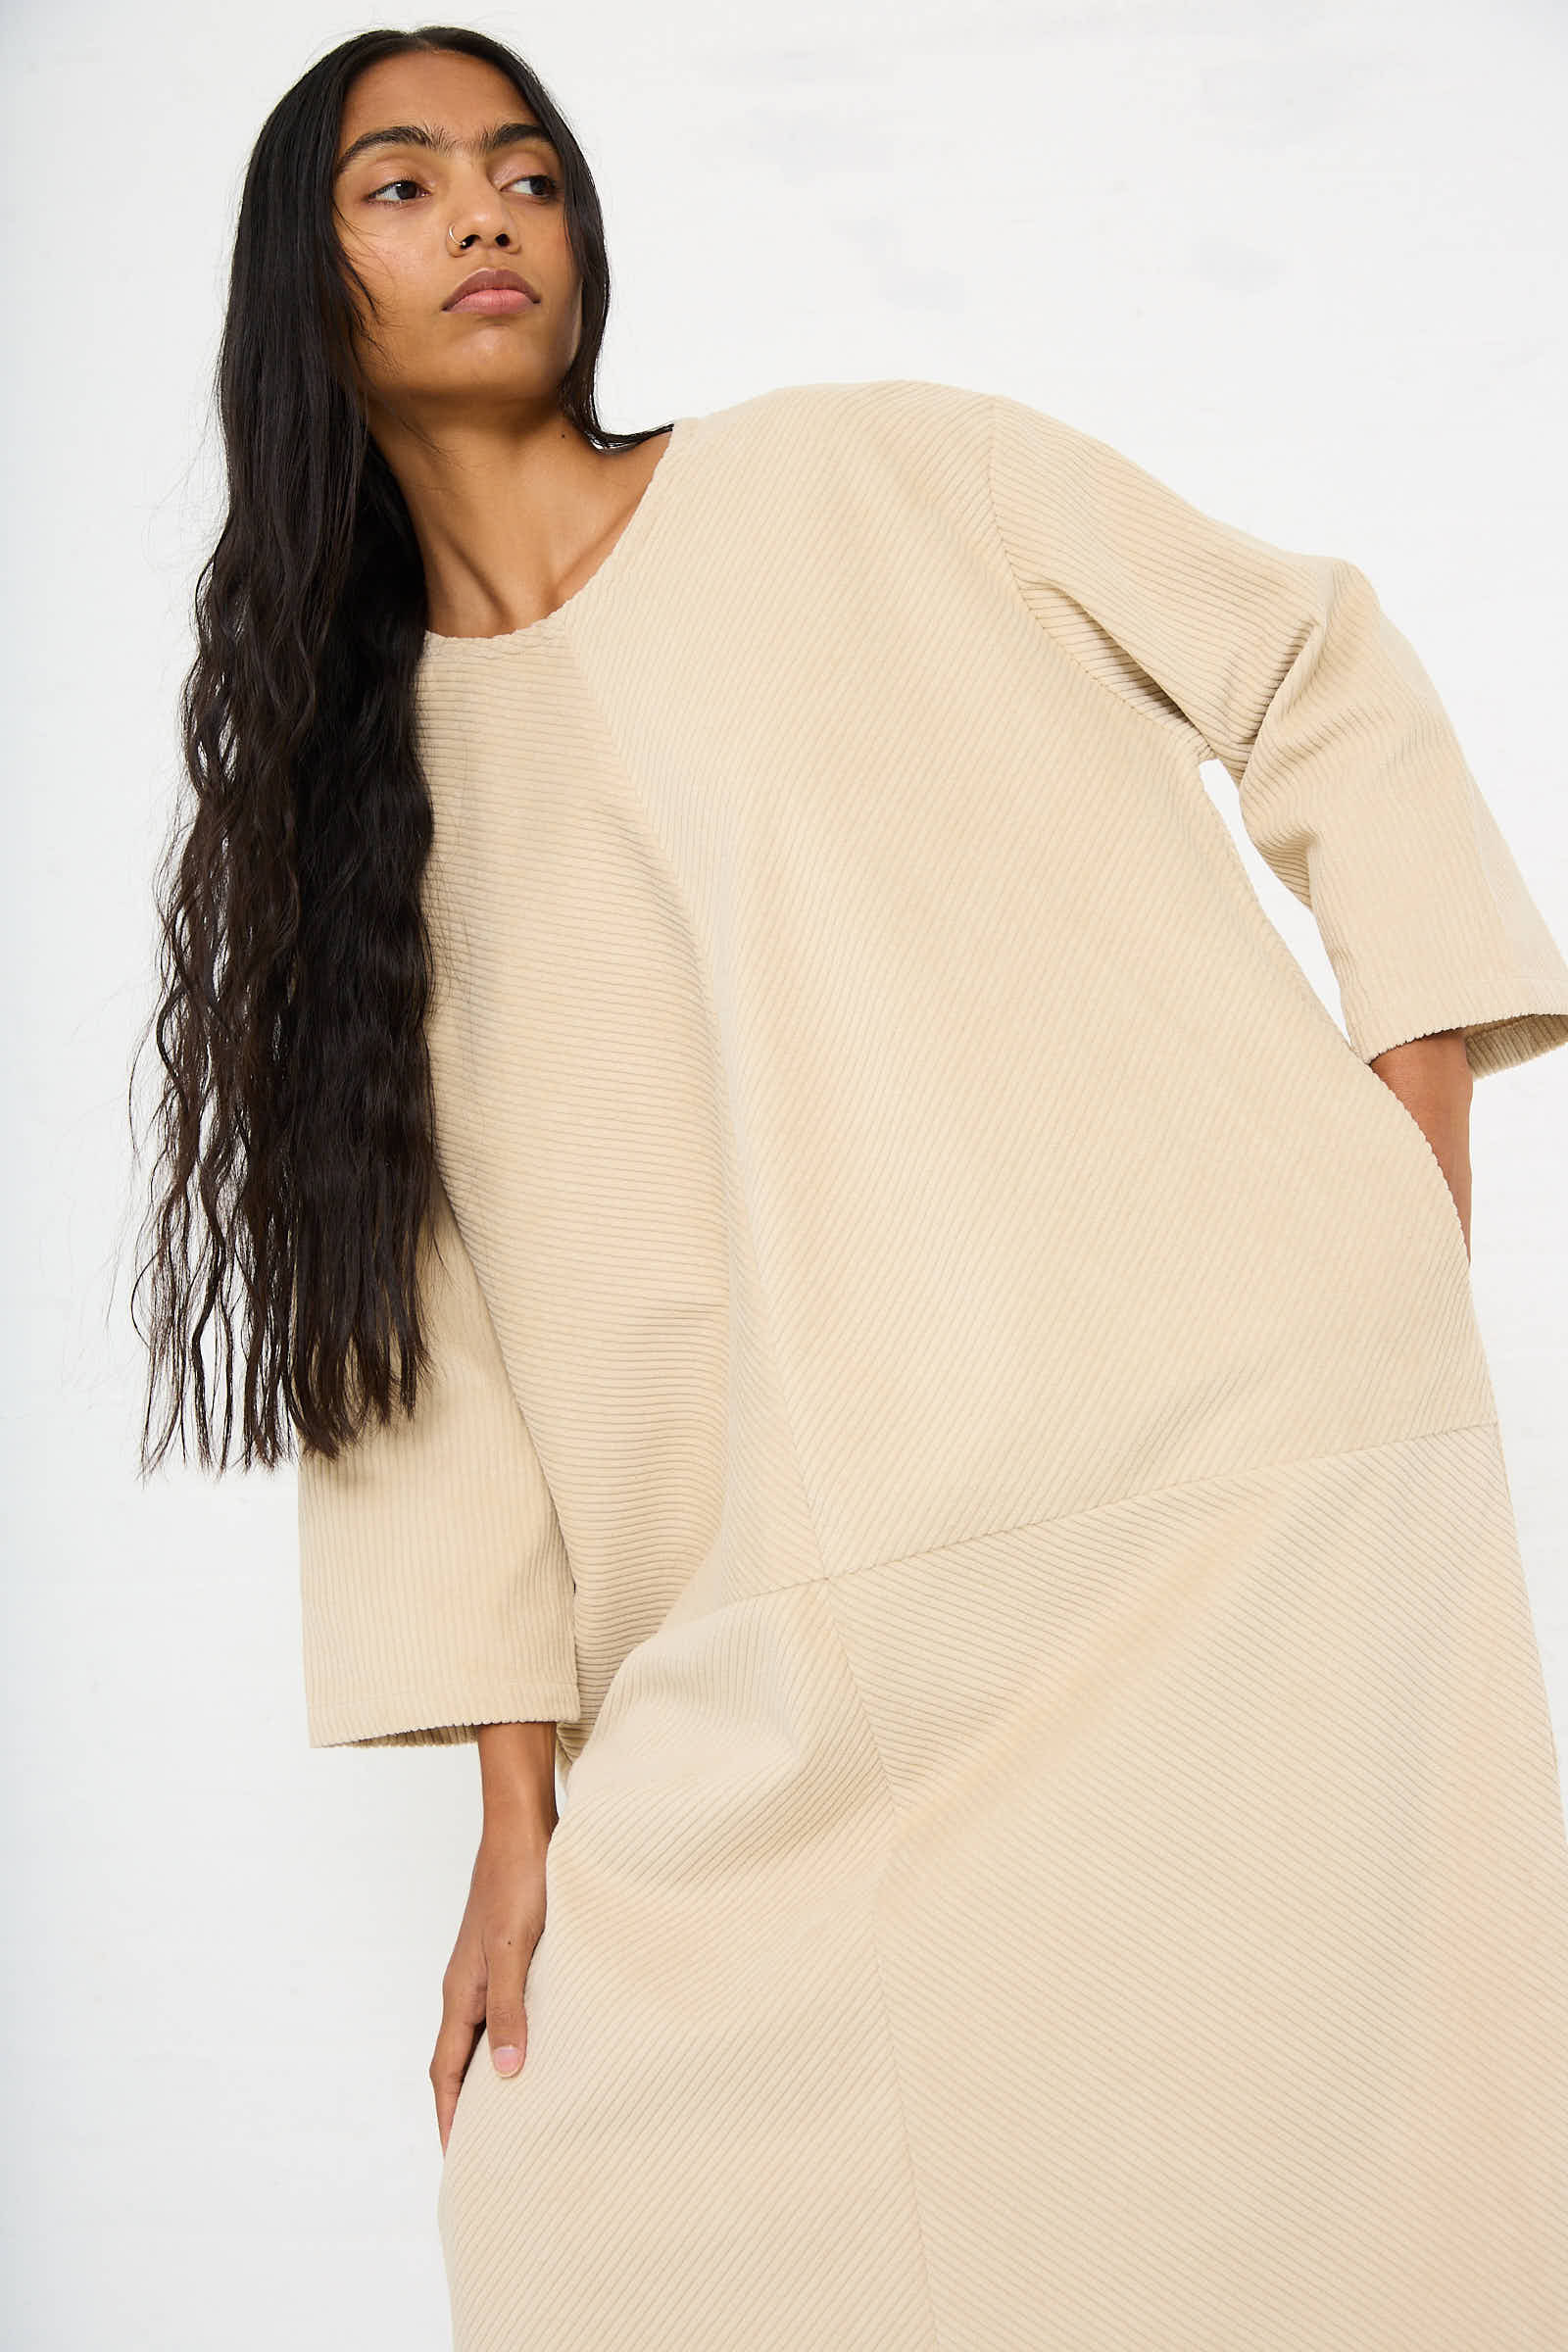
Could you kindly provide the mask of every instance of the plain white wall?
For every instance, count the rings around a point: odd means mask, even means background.
[[[63,0],[6,17],[6,371],[7,1091],[14,1117],[5,1234],[7,2281],[0,2336],[28,2352],[429,2350],[449,2340],[433,2208],[440,2156],[425,2070],[479,1821],[473,1751],[310,1751],[299,1670],[293,1475],[135,1477],[142,1370],[124,1306],[135,1213],[124,1104],[130,1053],[152,992],[151,870],[171,808],[190,592],[217,518],[217,448],[207,406],[238,184],[262,117],[310,61],[366,22],[292,0],[232,14],[176,0],[128,11]],[[1561,124],[1568,108],[1568,25],[1554,0],[1342,0],[1310,10],[1019,0],[802,0],[785,13],[693,0],[655,10],[602,0],[472,19],[519,47],[564,105],[600,175],[615,281],[602,411],[628,427],[720,407],[772,383],[908,374],[1013,392],[1115,443],[1203,507],[1268,538],[1360,563],[1440,685],[1477,774],[1550,927],[1568,942],[1568,833],[1561,722],[1568,390]],[[1483,1081],[1474,1099],[1474,1293],[1490,1355],[1559,1749],[1568,1758],[1567,1246],[1561,1208],[1568,1054]],[[1206,771],[1267,909],[1337,1014],[1316,929],[1242,836],[1228,778]]]

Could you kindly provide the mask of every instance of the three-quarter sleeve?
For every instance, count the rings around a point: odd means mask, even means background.
[[[552,1496],[506,1369],[492,1319],[444,1189],[438,1182],[434,1214],[421,1239],[421,1297],[432,1358],[410,1416],[398,1407],[386,1425],[369,1415],[361,1434],[333,1459],[302,1446],[298,1466],[298,1513],[305,1679],[309,1744],[410,1744],[472,1740],[480,1722],[576,1719],[579,1709],[570,1567]]]
[[[1107,444],[1005,394],[993,396],[990,488],[996,525],[1019,594],[1055,640],[1111,690],[1192,730],[1237,784],[1245,831],[1281,880],[1312,912],[1335,975],[1348,1038],[1364,1060],[1417,1036],[1459,1028],[1475,1074],[1511,1066],[1568,1041],[1568,968],[1470,771],[1432,680],[1358,567],[1339,558],[1287,551],[1206,514]]]

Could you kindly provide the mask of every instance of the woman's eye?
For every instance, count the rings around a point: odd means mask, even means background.
[[[385,183],[368,193],[368,200],[374,202],[386,200],[399,207],[406,201],[402,196],[393,197],[391,191],[403,189],[412,190],[416,194],[421,192],[418,182],[411,178],[401,178]],[[559,193],[559,183],[553,175],[541,171],[517,175],[505,185],[513,186],[525,182],[539,182],[549,196]]]

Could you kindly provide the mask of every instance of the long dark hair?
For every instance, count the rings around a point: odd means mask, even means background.
[[[158,872],[159,1002],[136,1052],[154,1035],[164,1074],[155,1118],[158,1152],[130,1314],[150,1355],[140,1466],[150,1471],[184,1428],[188,1393],[201,1463],[225,1467],[235,1424],[236,1312],[244,1370],[239,1460],[273,1463],[288,1451],[290,1424],[306,1445],[332,1455],[375,1414],[413,1410],[428,1356],[416,1274],[435,1183],[433,1102],[423,1023],[432,971],[419,884],[433,831],[428,793],[416,748],[413,690],[427,618],[422,566],[406,502],[368,428],[352,351],[358,310],[345,278],[374,305],[336,238],[331,189],[344,99],[357,74],[383,59],[411,52],[463,51],[508,75],[560,154],[568,238],[583,283],[581,343],[558,389],[561,410],[596,447],[627,447],[663,428],[617,434],[599,423],[593,391],[611,286],[601,209],[589,166],[561,111],[524,60],[487,34],[441,25],[359,33],[320,58],[277,103],[259,133],[244,179],[215,387],[227,469],[227,514],[194,592],[197,652],[180,693],[179,721],[187,792]],[[210,1328],[222,1353],[211,1405],[203,1347]],[[136,1309],[144,1284],[152,1295],[145,1331]]]

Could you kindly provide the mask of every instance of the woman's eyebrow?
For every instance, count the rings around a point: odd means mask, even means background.
[[[334,177],[366,150],[380,145],[416,146],[443,154],[456,153],[462,144],[444,129],[423,124],[397,124],[367,131],[354,141],[335,164]],[[505,146],[531,140],[553,147],[554,143],[538,123],[515,122],[496,125],[484,132],[475,144],[479,155],[488,155]]]

